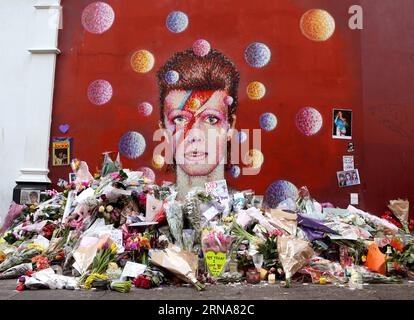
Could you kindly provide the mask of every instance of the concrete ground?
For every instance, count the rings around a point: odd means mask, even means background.
[[[186,287],[165,287],[148,290],[133,288],[130,293],[125,294],[109,291],[96,291],[78,290],[74,291],[64,290],[30,290],[19,292],[15,290],[16,284],[16,280],[0,280],[0,300],[403,300],[414,300],[414,281],[405,281],[400,284],[382,284],[364,285],[364,289],[360,290],[350,290],[347,286],[343,287],[338,287],[334,285],[318,285],[297,283],[293,283],[291,288],[284,288],[279,285],[270,285],[263,283],[256,285],[242,284],[222,285],[208,286],[204,292],[197,292],[194,288]]]

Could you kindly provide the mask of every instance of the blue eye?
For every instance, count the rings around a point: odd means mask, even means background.
[[[219,122],[220,119],[214,116],[211,116],[211,115],[207,117],[206,118],[204,121],[209,124],[212,125],[217,124],[215,123]]]
[[[184,125],[187,121],[187,119],[183,116],[178,116],[174,118],[173,121],[176,125]]]

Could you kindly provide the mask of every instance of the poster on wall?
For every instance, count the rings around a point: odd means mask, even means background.
[[[333,109],[332,130],[332,137],[335,139],[352,139],[352,110],[340,109]]]
[[[69,165],[72,159],[72,138],[53,138],[52,141],[52,165],[55,166],[64,166]]]
[[[339,187],[343,187],[359,185],[360,183],[360,178],[359,174],[358,169],[353,169],[355,170],[341,171],[337,172],[337,176],[338,182]]]
[[[355,169],[354,168],[354,156],[343,156],[343,171],[347,171]]]

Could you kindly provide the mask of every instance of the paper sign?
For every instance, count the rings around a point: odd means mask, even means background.
[[[115,230],[111,230],[111,234],[110,237],[113,242],[114,242],[118,249],[117,252],[118,254],[124,252],[122,230],[118,229],[113,229]]]
[[[158,200],[154,197],[152,195],[148,194],[146,200],[146,215],[145,220],[148,222],[153,222],[158,212],[161,210],[163,203],[162,201]]]
[[[359,201],[358,200],[358,193],[351,193],[350,196],[350,204],[353,205],[358,205]]]
[[[354,169],[354,156],[343,156],[343,171],[355,170]]]
[[[220,276],[224,267],[226,263],[226,254],[222,253],[223,252],[216,253],[212,251],[209,251],[205,253],[206,258],[206,262],[208,267],[210,271],[213,276]]]
[[[208,221],[215,217],[219,212],[218,211],[214,206],[212,206],[204,212],[203,213],[204,216],[207,220]]]
[[[217,180],[219,181],[214,181],[205,183],[205,187],[206,193],[207,193],[214,197],[219,203],[225,207],[223,214],[225,216],[229,213],[230,209],[230,200],[227,185],[226,180]]]
[[[143,273],[144,273],[147,267],[146,265],[132,262],[130,261],[128,261],[125,266],[121,275],[121,280],[125,281],[128,277],[135,278],[136,278]]]

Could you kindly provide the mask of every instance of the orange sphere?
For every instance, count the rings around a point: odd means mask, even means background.
[[[329,39],[333,34],[335,30],[335,21],[333,17],[326,11],[321,9],[312,9],[303,14],[300,21],[300,27],[303,34],[309,39],[315,41],[325,41]]]

